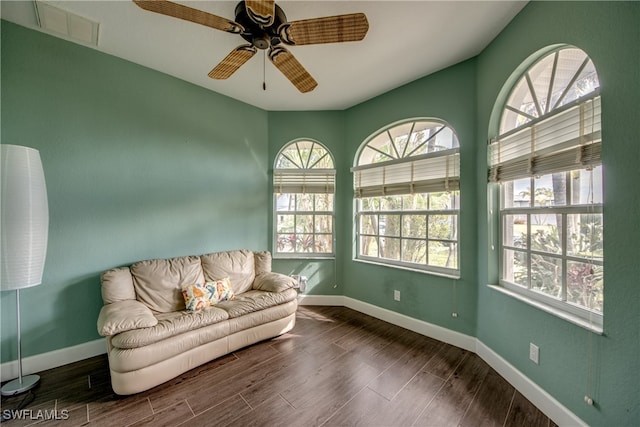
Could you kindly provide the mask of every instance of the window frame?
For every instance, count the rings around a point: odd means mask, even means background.
[[[273,215],[272,228],[272,254],[275,259],[335,259],[336,250],[335,215],[335,177],[336,173],[335,166],[335,161],[331,152],[325,145],[313,139],[307,138],[300,138],[291,141],[284,145],[275,157],[273,170],[272,211]],[[330,236],[331,252],[304,252],[299,251],[283,252],[278,250],[279,235],[286,234],[278,231],[278,217],[284,215],[294,215],[292,236],[311,235],[315,246],[316,236]],[[300,192],[279,192],[277,181],[279,177],[289,176],[296,180],[309,178],[310,186],[316,188],[307,192],[303,184]],[[304,158],[299,147],[300,143],[311,143],[310,152],[317,148],[324,152],[322,158],[326,156],[330,161],[332,168],[322,167],[316,167],[318,162],[311,164],[310,156]],[[298,215],[312,217],[311,233],[297,232],[295,229]],[[330,216],[331,233],[327,233],[316,230],[315,221],[317,216]],[[293,196],[294,210],[279,210],[278,197],[281,193]],[[316,195],[331,195],[331,210],[317,210]],[[313,210],[298,210],[298,195],[312,196]],[[296,167],[279,168],[277,167],[282,156],[286,157],[289,164],[295,164]],[[293,160],[285,154],[289,148],[294,147],[300,157]],[[317,187],[322,186],[321,179],[332,179],[325,192],[320,192]],[[285,186],[296,188],[297,185],[285,180]]]
[[[456,279],[460,278],[461,265],[460,254],[460,231],[459,142],[455,130],[443,120],[434,118],[413,118],[393,123],[379,130],[364,141],[356,154],[352,170],[354,182],[354,231],[353,260],[356,261]],[[388,195],[366,194],[367,188],[358,186],[358,172],[386,166],[397,170],[397,166],[423,162],[429,166],[428,162],[437,161],[442,164],[446,164],[448,174],[451,158],[455,158],[456,173],[452,173],[453,190],[417,192],[413,195],[420,194],[427,200],[427,208],[415,209],[386,209],[366,208],[362,206],[364,199],[380,199],[379,204],[387,197],[397,197],[402,199],[413,194],[405,192],[407,188],[394,190]],[[396,147],[389,151],[395,158],[386,161],[365,163],[360,162],[362,155],[369,143],[386,133],[392,142],[392,130],[409,125],[410,131],[405,135],[397,136],[411,138],[417,123],[424,122],[443,126],[427,138],[428,142],[446,128],[456,142],[453,147],[445,150],[413,155],[413,149],[409,154],[406,145],[403,150]],[[362,239],[367,237],[375,240],[379,255],[380,239],[398,239],[398,259],[362,254]],[[453,268],[429,264],[429,245],[433,242],[454,245],[453,257],[457,265]],[[381,230],[381,222],[378,220],[378,231],[363,232],[363,217],[376,216],[398,216],[399,229],[397,235],[385,235]],[[455,223],[451,226],[455,236],[452,240],[429,235],[429,218],[438,216],[455,216]],[[403,261],[404,243],[412,241],[424,242],[424,263]],[[404,234],[404,218],[409,216],[424,216],[425,235],[419,237]],[[452,206],[448,209],[437,208],[431,209],[432,195],[447,194]],[[423,188],[430,188],[424,181]],[[402,188],[410,184],[399,184]],[[360,191],[362,187],[365,191],[365,195]],[[384,155],[389,155],[372,148]]]
[[[600,260],[583,256],[567,254],[568,223],[565,219],[567,215],[603,215],[603,203],[566,205],[562,206],[535,206],[535,198],[530,198],[529,206],[517,207],[504,207],[505,196],[504,185],[511,181],[500,184],[499,229],[499,283],[507,289],[562,311],[602,327],[603,314],[585,307],[582,307],[567,300],[568,286],[567,280],[568,262],[590,263],[602,267],[605,259]],[[506,215],[525,215],[529,217],[540,214],[562,216],[561,229],[559,233],[562,242],[560,254],[534,249],[531,244],[532,230],[532,221],[527,220],[527,240],[525,248],[505,244]],[[531,259],[534,255],[547,257],[560,260],[562,265],[561,290],[561,298],[557,299],[550,295],[533,289],[531,279]],[[527,274],[527,286],[518,284],[505,278],[505,270],[507,266],[505,260],[505,249],[526,254]],[[566,185],[567,200],[571,200],[570,195],[570,185]],[[530,177],[530,188],[534,188],[535,177]],[[567,177],[574,171],[564,172]]]
[[[430,242],[438,242],[452,244],[456,247],[454,256],[457,260],[459,266],[460,254],[460,249],[459,240],[436,238],[430,238],[428,229],[429,219],[430,216],[455,216],[455,228],[459,235],[460,221],[459,208],[450,210],[357,210],[356,221],[356,227],[360,230],[361,225],[360,218],[364,216],[389,216],[396,215],[400,217],[399,220],[400,228],[398,236],[389,236],[381,234],[379,229],[377,234],[372,234],[360,232],[357,233],[356,244],[358,258],[356,260],[388,265],[400,268],[412,270],[449,277],[459,278],[459,268],[455,269],[433,265],[415,263],[408,261],[402,261],[403,255],[403,241],[417,241],[424,242],[427,249],[425,253],[425,257],[428,262],[429,255],[428,246]],[[399,239],[399,260],[388,258],[367,256],[360,253],[361,237],[371,237],[377,240],[384,238]],[[427,227],[427,232],[425,237],[404,236],[402,223],[405,216],[424,216]]]
[[[587,136],[594,139],[586,141],[598,150],[595,163],[583,162],[583,167],[566,168],[552,173],[565,173],[565,196],[566,204],[561,206],[536,206],[535,198],[530,194],[527,206],[504,206],[507,198],[505,188],[508,183],[529,179],[529,193],[535,188],[536,176],[504,179],[497,184],[497,201],[489,200],[489,215],[497,218],[497,230],[488,232],[498,238],[498,285],[493,287],[560,317],[598,333],[602,332],[604,317],[604,307],[602,312],[567,300],[568,288],[568,262],[578,262],[604,268],[605,258],[603,252],[600,259],[573,254],[568,254],[567,215],[601,215],[601,228],[604,230],[604,209],[603,198],[604,188],[600,188],[600,202],[580,203],[572,203],[570,177],[573,172],[587,170],[602,165],[600,157],[601,132],[598,127],[597,134],[592,133]],[[580,66],[574,70],[574,76],[563,90],[561,97],[551,108],[538,104],[538,93],[534,93],[535,82],[530,79],[529,71],[553,56],[553,66],[546,100],[551,99],[551,91],[560,52],[565,49],[579,49],[573,46],[561,46],[538,55],[513,83],[502,106],[501,114],[498,121],[501,128],[497,133],[502,132],[496,139],[506,138],[547,120],[552,120],[575,106],[593,102],[592,111],[597,111],[597,124],[600,125],[600,112],[599,108],[600,88],[599,79],[591,58],[583,51],[585,58]],[[543,256],[560,261],[562,276],[560,281],[561,297],[557,298],[547,293],[535,290],[532,286],[531,262],[533,256]],[[549,215],[561,215],[562,221],[558,230],[560,245],[560,253],[551,253],[532,248],[532,216],[542,213]],[[515,111],[509,104],[516,90],[520,90],[524,78],[539,115],[509,129],[502,129],[508,110],[512,115]],[[505,242],[507,235],[507,219],[508,215],[526,215],[526,248],[516,247]],[[506,273],[507,263],[506,250],[526,254],[526,286],[512,282]],[[571,89],[587,65],[592,65],[597,86],[590,91],[568,102],[559,103]],[[489,149],[490,177],[489,181],[496,179],[498,168],[491,164],[492,158]],[[583,114],[580,118],[581,123],[572,122],[582,127]],[[535,162],[531,160],[531,172],[535,167]],[[489,194],[494,194],[490,183]],[[533,147],[531,157],[537,154]],[[551,175],[548,170],[543,175]],[[498,215],[490,213],[494,209]],[[601,167],[598,173],[603,174]],[[595,115],[591,123],[596,121]]]

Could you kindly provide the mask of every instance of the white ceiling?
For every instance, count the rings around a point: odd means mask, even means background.
[[[266,65],[261,51],[227,80],[212,80],[206,74],[235,47],[246,42],[240,36],[143,10],[128,0],[86,0],[82,1],[46,1],[50,4],[100,23],[98,50],[162,72],[266,110],[341,110],[476,55],[491,41],[527,3],[520,1],[277,1],[289,21],[358,12],[366,13],[370,29],[362,42],[287,47],[318,82],[318,87],[312,92],[302,95],[266,58]],[[1,5],[1,18],[29,28],[38,29],[33,1],[2,1]],[[180,1],[178,2],[233,20],[236,1],[204,1]],[[264,69],[267,89],[262,89]]]

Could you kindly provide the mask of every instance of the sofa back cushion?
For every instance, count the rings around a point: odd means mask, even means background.
[[[262,251],[260,252],[254,252],[255,264],[255,275],[257,276],[263,273],[267,273],[271,272],[272,268],[272,257],[270,251]]]
[[[231,286],[235,294],[239,294],[251,289],[255,276],[255,269],[254,252],[247,250],[238,250],[234,251],[220,252],[201,255],[202,267],[204,271],[205,281],[209,282],[229,277]]]
[[[122,267],[108,270],[101,274],[101,290],[103,301],[105,305],[124,300],[136,300],[136,295],[129,267]]]
[[[155,312],[164,313],[181,310],[185,310],[185,303],[182,293],[182,287],[197,283],[204,284],[204,277],[200,257],[194,256],[188,256],[178,258],[149,260],[137,262],[130,267],[137,299]]]

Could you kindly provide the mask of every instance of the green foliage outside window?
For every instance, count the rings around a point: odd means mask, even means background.
[[[459,192],[443,192],[379,197],[359,198],[359,234],[360,238],[359,253],[366,257],[388,259],[412,264],[436,266],[451,269],[458,269],[458,248],[457,244],[458,232],[458,205]]]

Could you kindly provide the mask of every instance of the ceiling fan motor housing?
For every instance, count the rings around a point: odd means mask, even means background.
[[[271,46],[274,46],[282,42],[278,33],[278,29],[282,24],[287,22],[285,13],[276,3],[275,8],[275,16],[272,24],[268,26],[261,25],[253,20],[247,12],[246,6],[244,1],[240,1],[235,8],[235,21],[243,26],[245,30],[240,35],[258,49],[267,49]]]

